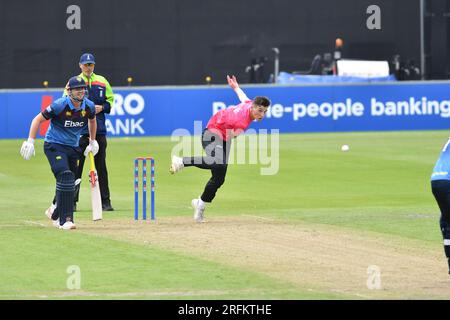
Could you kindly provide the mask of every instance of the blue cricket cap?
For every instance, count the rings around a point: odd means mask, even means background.
[[[89,53],[85,53],[81,55],[79,63],[81,64],[85,64],[90,63],[95,64],[95,59],[93,54]]]

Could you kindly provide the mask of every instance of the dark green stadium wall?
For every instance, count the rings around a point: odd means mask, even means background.
[[[91,52],[96,56],[97,66],[96,71],[108,77],[113,85],[125,85],[127,76],[133,76],[133,85],[170,85],[203,84],[206,75],[210,75],[213,83],[224,83],[226,73],[236,74],[243,83],[249,80],[245,68],[253,58],[266,56],[265,75],[273,73],[273,54],[269,48],[278,47],[280,51],[280,70],[289,72],[308,68],[313,57],[317,53],[332,52],[335,38],[340,37],[344,39],[344,57],[350,58],[391,60],[393,55],[400,54],[403,59],[414,59],[419,65],[420,55],[419,0],[336,0],[295,1],[281,0],[214,1],[174,0],[128,1],[82,0],[38,0],[34,1],[16,0],[0,0],[0,88],[41,87],[42,80],[48,80],[52,87],[62,86],[69,77],[79,72],[78,59],[82,52]],[[368,30],[366,26],[367,6],[377,4],[381,9],[381,30]],[[81,30],[69,30],[66,26],[67,6],[77,4],[81,10]]]

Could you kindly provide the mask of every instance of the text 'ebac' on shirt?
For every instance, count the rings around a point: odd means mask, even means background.
[[[94,119],[95,115],[95,106],[93,102],[85,98],[78,109],[77,107],[76,109],[69,97],[63,97],[56,100],[43,111],[42,114],[45,119],[50,119],[50,125],[44,140],[45,142],[54,143],[75,147],[79,147],[79,140],[82,129],[87,125],[88,119]]]

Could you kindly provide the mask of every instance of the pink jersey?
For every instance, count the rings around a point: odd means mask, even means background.
[[[235,106],[230,107],[226,109],[221,110],[214,115],[209,121],[207,125],[208,129],[218,134],[223,140],[227,141],[233,137],[229,135],[233,132],[235,136],[246,130],[252,121],[250,114],[250,109],[252,105],[253,100],[248,100]]]

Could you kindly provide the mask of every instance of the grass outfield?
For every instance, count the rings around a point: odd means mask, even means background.
[[[42,149],[42,141],[37,141],[36,156],[27,162],[20,157],[19,150],[22,142],[18,140],[0,140],[0,297],[6,299],[334,299],[422,298],[450,299],[450,286],[438,223],[439,211],[431,193],[429,179],[432,168],[450,132],[444,131],[414,132],[288,134],[280,136],[280,162],[278,175],[260,175],[260,165],[229,165],[226,184],[219,190],[216,200],[205,212],[207,222],[200,225],[193,223],[190,200],[199,195],[209,176],[209,172],[190,167],[173,176],[168,173],[171,150],[175,143],[168,137],[140,138],[109,138],[108,143],[108,165],[112,203],[116,211],[104,213],[104,220],[95,223],[90,220],[90,195],[85,170],[80,202],[75,217],[78,229],[72,233],[55,229],[43,214],[49,205],[55,188],[54,180]],[[142,154],[156,157],[156,222],[133,222],[133,158]],[[67,267],[77,265],[81,272],[81,288],[76,290],[67,289]],[[381,273],[381,287],[368,289],[369,266],[377,266]],[[350,145],[350,152],[339,151],[342,144]]]

